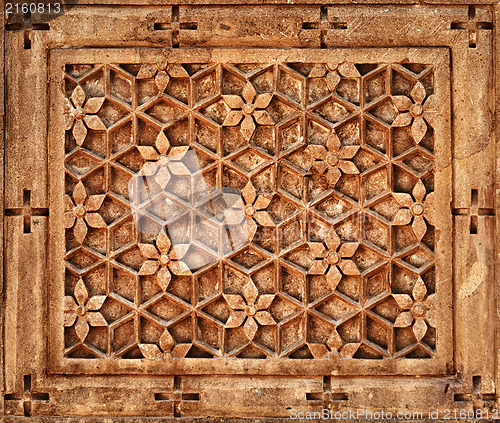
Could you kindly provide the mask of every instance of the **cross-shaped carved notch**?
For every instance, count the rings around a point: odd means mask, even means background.
[[[31,375],[24,375],[23,386],[24,390],[22,395],[12,394],[5,394],[5,401],[21,402],[24,416],[31,416],[32,410],[32,401],[42,401],[48,404],[49,400],[49,393],[36,393],[32,392],[31,387]]]
[[[487,394],[481,393],[481,376],[473,376],[473,386],[472,393],[458,393],[454,394],[454,402],[467,402],[472,404],[474,410],[486,408],[489,403],[496,401],[496,394],[494,393]]]
[[[494,209],[488,208],[479,207],[478,193],[478,189],[471,189],[471,197],[470,208],[453,208],[453,215],[458,216],[470,216],[470,234],[477,234],[478,220],[481,217],[490,216],[494,216]]]
[[[348,394],[343,392],[331,392],[331,377],[325,376],[323,379],[323,392],[314,392],[306,393],[306,400],[312,405],[321,405],[325,409],[330,408],[332,404],[340,402],[349,400]]]
[[[468,30],[469,34],[469,48],[476,48],[477,40],[477,30],[493,30],[493,22],[481,22],[476,20],[476,8],[473,6],[469,6],[468,11],[468,22],[451,22],[451,29],[455,29]]]
[[[320,29],[321,48],[327,48],[326,41],[327,30],[332,29],[347,29],[347,22],[340,21],[338,18],[334,17],[329,21],[328,14],[328,10],[326,6],[321,6],[320,21],[306,22],[305,20],[302,24],[302,29],[308,30],[315,29],[315,30]]]
[[[23,216],[23,232],[27,234],[27,233],[31,233],[31,228],[32,218],[36,216],[48,216],[49,212],[47,208],[35,208],[31,206],[31,191],[24,188],[23,193],[23,204],[22,208],[5,209],[5,216]]]
[[[172,6],[171,22],[166,23],[162,22],[155,22],[153,26],[154,30],[171,30],[171,43],[173,48],[179,48],[179,34],[180,30],[198,30],[197,22],[179,22],[179,6]]]
[[[181,383],[181,378],[175,375],[174,380],[174,388],[173,392],[161,392],[155,394],[155,401],[167,401],[173,403],[173,417],[181,417],[182,408],[182,404],[186,402],[199,401],[200,397],[199,393],[192,393],[182,392]]]

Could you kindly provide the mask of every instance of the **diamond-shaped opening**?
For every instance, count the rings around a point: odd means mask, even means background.
[[[255,147],[263,151],[272,156],[276,155],[275,154],[275,134],[274,127],[270,125],[258,125],[255,130],[250,141],[250,145]]]
[[[342,241],[351,242],[357,242],[361,238],[361,234],[358,227],[358,222],[360,218],[359,213],[355,213],[348,218],[339,222],[339,223],[335,224],[335,230],[338,235]]]
[[[309,172],[311,166],[315,159],[309,153],[306,148],[301,147],[291,154],[286,156],[283,160],[284,163],[290,162],[296,166],[297,166],[304,172]]]
[[[267,166],[264,170],[260,171],[252,176],[251,177],[251,181],[257,191],[257,195],[264,193],[268,193],[274,191],[274,182],[276,179],[276,175],[274,170],[274,166]]]
[[[90,349],[85,347],[85,345],[81,345],[71,352],[68,356],[70,358],[84,358],[89,359],[98,357],[103,358],[100,356]],[[79,339],[78,337],[77,339],[75,334],[75,338],[79,343]],[[67,328],[65,328],[65,333],[67,330]]]
[[[366,78],[364,82],[365,98],[366,103],[369,103],[377,99],[386,93],[386,72],[380,72]]]
[[[256,249],[251,246],[248,246],[231,258],[232,261],[249,270],[260,263],[267,259],[267,258],[263,253]]]
[[[314,259],[309,251],[308,245],[302,245],[285,254],[283,258],[289,262],[301,267],[302,269],[307,270],[312,264]],[[283,268],[284,270],[287,268]]]
[[[132,82],[121,74],[112,69],[110,72],[110,93],[121,100],[126,102],[131,105],[132,101]]]
[[[422,64],[414,63],[402,63],[401,66],[405,68],[415,74],[415,76],[418,76],[422,71],[426,69],[426,65]]]
[[[284,297],[280,295],[275,298],[272,304],[269,309],[270,313],[275,320],[275,321],[280,322],[284,320],[297,313],[300,309],[299,307]]]
[[[380,294],[384,292],[388,292],[390,290],[389,285],[389,281],[388,266],[386,266],[381,269],[378,269],[376,273],[368,277],[366,283],[366,295],[368,299],[375,297]]]
[[[360,342],[362,336],[361,331],[361,317],[359,313],[338,326],[337,327],[337,331],[342,339],[346,343],[353,343]]]
[[[104,255],[106,254],[106,228],[95,228],[87,227],[87,233],[84,240],[83,245],[91,248],[92,250]],[[72,228],[66,230],[66,249],[70,250],[77,247],[81,245],[80,242],[76,241],[73,230]]]
[[[329,95],[330,91],[324,77],[318,77],[316,78],[309,78],[308,81],[309,85],[308,94],[308,104],[312,104]]]
[[[419,345],[414,349],[407,354],[406,353],[406,358],[420,359],[425,358],[431,358],[432,356],[423,347]]]
[[[118,255],[115,259],[118,262],[136,271],[138,271],[142,265],[144,261],[138,247],[134,246],[135,247],[130,248]]]
[[[191,217],[188,215],[184,215],[174,221],[170,222],[167,226],[168,234],[174,247],[177,244],[187,244],[191,243]]]
[[[217,127],[207,121],[199,119],[195,119],[194,132],[194,140],[208,149],[214,153],[217,153],[218,141],[217,143],[218,136],[218,132]]]
[[[106,154],[106,148],[105,131],[91,131],[89,130],[81,147],[88,150],[92,153],[94,157],[105,158]],[[76,148],[76,142],[73,137],[72,133],[68,131],[67,141],[67,151],[72,150]],[[80,150],[80,148],[77,149]]]
[[[128,321],[116,327],[111,330],[111,346],[113,351],[116,352],[134,343],[135,341],[135,327],[134,320],[128,320]]]
[[[410,253],[402,258],[402,260],[411,266],[417,271],[424,267],[433,262],[433,257],[427,250],[420,246],[414,250]]]
[[[194,96],[195,104],[205,99],[213,96],[217,94],[219,90],[219,83],[218,83],[215,69],[196,77],[192,78],[193,82]]]
[[[393,226],[394,247],[396,252],[402,251],[415,244],[418,242],[415,236],[411,227],[409,226]]]
[[[421,150],[416,150],[411,153],[404,158],[403,162],[414,171],[417,175],[422,176],[428,172],[432,170],[433,164],[432,156],[428,155],[428,154]]]
[[[379,321],[367,316],[366,321],[366,335],[367,339],[387,351],[390,340],[391,331],[391,327],[385,324],[383,324]]]
[[[314,67],[314,63],[310,63],[294,62],[296,63],[290,62],[292,63],[287,63],[287,66],[303,76],[306,77],[309,75]]]
[[[183,175],[179,176],[171,174],[170,179],[164,190],[166,192],[171,196],[177,199],[182,200],[187,203],[191,202],[189,201],[192,194],[191,181],[191,175]]]
[[[147,319],[141,316],[140,321],[139,342],[149,344],[156,344],[157,346],[158,341],[166,329],[155,321],[150,319]]]
[[[154,79],[150,78],[151,79],[140,79],[136,80],[138,103],[140,105],[144,104],[154,99],[158,95],[159,91]]]
[[[312,359],[313,357],[312,353],[307,345],[304,345],[304,346],[296,350],[292,353],[289,356],[290,359]]]
[[[244,153],[232,159],[233,163],[237,165],[249,173],[256,169],[260,167],[265,163],[269,162],[268,158],[256,151],[252,149],[247,149]]]
[[[270,325],[266,326],[260,326],[253,341],[256,344],[263,347],[271,352],[275,352],[276,344],[276,329],[275,325]]]
[[[276,124],[277,123],[281,122],[293,115],[300,110],[294,106],[293,107],[281,100],[275,95],[271,101],[267,109],[266,109]]]
[[[360,145],[360,123],[359,118],[353,118],[344,123],[337,126],[335,130],[339,138],[343,145]]]
[[[304,300],[306,284],[306,276],[302,273],[290,267],[280,266],[280,283],[281,281],[280,291],[285,293],[301,302]]]
[[[99,310],[108,323],[108,325],[120,319],[127,314],[133,310],[130,307],[119,301],[110,297],[107,297],[106,300],[100,310]]]
[[[344,275],[335,289],[355,301],[359,301],[361,293],[362,281],[361,277],[355,276]]]
[[[377,104],[376,106],[370,109],[369,113],[378,118],[382,121],[388,124],[392,124],[395,119],[399,113],[397,109],[388,97],[386,99]]]
[[[198,315],[197,324],[198,328],[198,341],[202,341],[215,350],[218,351],[220,347],[219,344],[219,332],[221,328],[213,322]]]
[[[264,359],[266,358],[266,354],[255,346],[250,345],[243,349],[237,356],[237,358],[250,359]]]
[[[283,223],[279,226],[277,235],[279,236],[280,245],[281,251],[288,249],[293,246],[301,243],[305,241],[305,225],[298,216],[288,221]]]
[[[182,65],[181,65],[188,73],[191,77],[194,75],[199,73],[208,68],[211,65],[204,63],[187,63]]]
[[[247,145],[247,141],[246,141],[241,133],[239,126],[234,126],[232,127],[223,127],[221,133],[223,154],[226,156],[235,151],[239,149],[245,145]],[[256,136],[254,131],[254,133],[252,137]]]
[[[137,133],[138,137],[138,144],[141,145],[154,146],[157,138],[162,128],[156,124],[154,124],[150,121],[138,115],[137,124],[138,122],[138,129]]]
[[[87,344],[99,350],[104,354],[106,353],[108,341],[108,329],[105,327],[96,327],[90,326],[89,332],[85,340],[86,344]]]
[[[411,98],[410,94],[415,84],[411,81],[409,76],[402,73],[394,69],[393,69],[392,73],[391,90],[391,95],[403,95]]]
[[[223,95],[236,95],[241,96],[244,87],[246,83],[245,78],[238,74],[223,67],[222,72],[222,87],[221,85]],[[237,64],[236,67],[240,67]]]
[[[385,167],[383,167],[362,176],[363,181],[362,188],[364,192],[365,200],[368,200],[381,194],[385,192],[389,192],[389,182],[388,169]]]
[[[224,287],[223,292],[230,294],[235,294],[242,295],[244,287],[248,282],[248,278],[245,274],[229,265],[228,263],[224,263],[224,272],[223,281]]]
[[[284,221],[290,218],[297,210],[297,206],[288,200],[284,197],[279,195],[275,195],[273,199],[269,205],[267,209],[268,213],[275,223],[279,223]]]
[[[302,126],[302,122],[300,118],[296,118],[279,126],[278,129],[278,135],[279,151],[282,153],[286,152],[300,145],[304,145],[304,132]]]
[[[365,122],[365,143],[380,152],[386,154],[388,150],[389,146],[389,130],[377,122],[367,119]]]
[[[199,273],[195,277],[195,282],[197,289],[198,297],[198,301],[202,301],[220,291],[222,287],[220,285],[220,274],[221,270],[220,270],[219,266],[213,266]]]
[[[330,324],[319,318],[311,314],[308,317],[308,342],[315,343],[326,344],[333,331],[334,327]]]
[[[140,276],[140,295],[141,303],[145,303],[154,297],[163,292],[158,284],[156,275],[151,275],[149,276]]]
[[[359,179],[358,175],[343,174],[335,186],[335,189],[355,201],[359,201],[360,197],[360,186]]]
[[[393,133],[393,144],[392,142],[393,155],[395,158],[414,147],[415,143],[411,134],[411,126],[406,127],[396,127],[391,129]]]
[[[360,172],[364,172],[373,168],[379,164],[382,161],[380,157],[371,152],[367,149],[361,148],[356,155],[352,160]]]
[[[322,103],[318,106],[314,108],[314,112],[316,113],[324,119],[332,123],[336,123],[341,121],[345,119],[350,115],[350,111],[343,105],[333,98],[329,98],[329,99]]]
[[[380,200],[369,208],[385,218],[389,221],[391,221],[400,208],[399,204],[394,200],[392,196],[390,196]]]
[[[200,248],[191,246],[190,248],[184,257],[183,260],[191,271],[194,272],[216,261],[217,257],[213,255],[208,252],[203,250]]]
[[[390,248],[391,238],[390,229],[388,225],[384,224],[378,220],[367,214],[364,214],[363,227],[363,238],[383,250],[388,252]]]
[[[218,255],[222,254],[219,234],[220,228],[220,224],[214,219],[209,219],[205,217],[199,215],[195,215],[194,217],[193,240],[201,244],[205,247],[207,247],[209,251],[218,256]]]
[[[65,65],[65,72],[72,76],[73,77],[78,79],[89,73],[94,69],[93,65],[83,64],[69,64]]]
[[[252,280],[258,289],[260,294],[274,294],[276,291],[276,285],[275,268],[274,264],[270,264],[261,268],[255,272],[251,276]]]
[[[411,325],[410,327],[399,328],[395,328],[395,345],[397,352],[412,345],[416,343],[416,339],[413,333]]]
[[[192,329],[193,325],[191,317],[187,317],[187,318],[180,321],[169,327],[169,332],[172,336],[177,344],[182,343],[188,343],[192,342],[193,337],[192,335],[193,331]]]
[[[171,78],[165,90],[167,94],[187,105],[189,100],[188,94],[189,92],[189,78]]]
[[[127,349],[121,356],[122,358],[127,359],[138,359],[143,358],[142,352],[140,350],[138,346],[134,346],[132,347]]]
[[[168,286],[167,291],[177,297],[189,303],[191,302],[192,296],[192,276],[182,276],[172,275],[172,278]]]
[[[136,290],[137,280],[137,276],[115,265],[113,265],[111,269],[110,292],[115,292],[125,298],[131,302],[134,302]]]
[[[364,360],[371,359],[380,359],[384,358],[382,354],[380,352],[373,348],[365,344],[362,344],[358,349],[354,355],[353,358],[364,359]]]
[[[151,313],[151,314],[166,322],[168,322],[174,319],[183,313],[186,309],[178,302],[173,300],[167,296],[163,296],[159,301],[157,301],[146,310]]]
[[[359,105],[360,100],[359,96],[360,86],[360,82],[361,82],[359,78],[342,78],[338,84],[336,88],[336,93],[341,97],[353,104]]]
[[[120,196],[125,200],[129,198],[129,182],[133,175],[133,173],[125,169],[127,168],[117,165],[113,164],[110,166],[109,181],[109,191],[115,193]]]
[[[193,345],[188,352],[186,356],[188,358],[213,358],[214,354],[211,353],[197,345]]]
[[[362,272],[383,261],[385,259],[379,254],[365,245],[360,245],[357,250],[352,259],[358,268]]]
[[[417,275],[402,267],[396,264],[393,264],[392,292],[396,294],[409,294],[411,293],[416,282],[418,277]]]
[[[408,170],[401,167],[396,164],[393,166],[393,170],[394,192],[402,192],[411,193],[418,179],[416,175],[412,175]]]
[[[397,317],[400,313],[400,311],[395,300],[391,297],[378,304],[370,310],[385,319],[393,323],[394,323]]]
[[[307,128],[307,143],[310,144],[326,145],[328,139],[330,135],[331,130],[326,126],[308,117]]]
[[[143,243],[151,243],[159,233],[162,229],[162,225],[154,220],[148,216],[144,216],[138,213],[133,215],[135,226],[139,235],[140,241]]]
[[[286,352],[290,348],[305,341],[305,332],[304,317],[305,316],[301,315],[284,324],[279,328],[280,334],[282,351]]]
[[[219,100],[208,105],[201,109],[200,112],[211,119],[215,122],[219,124],[223,123],[225,118],[231,109],[227,105],[223,99],[219,99]]]
[[[211,301],[209,304],[202,308],[202,312],[203,311],[217,320],[222,324],[225,324],[228,319],[230,315],[230,309],[228,306],[226,301],[221,297],[220,297],[214,301]]]
[[[277,91],[289,98],[297,103],[302,104],[302,97],[305,83],[305,79],[301,76],[290,70],[280,66],[278,74],[278,78]]]
[[[317,306],[316,305],[316,310],[336,321],[344,320],[353,314],[357,309],[352,305],[343,300],[337,296],[333,296],[326,300],[322,302]]]
[[[333,218],[335,219],[345,214],[353,209],[353,205],[349,202],[345,200],[337,194],[334,194],[329,196],[316,205],[315,209],[319,211],[326,217]]]
[[[273,67],[271,66],[263,71],[259,72],[254,76],[251,77],[250,80],[258,93],[272,92],[274,89],[274,78]]]
[[[145,111],[145,113],[152,117],[162,124],[170,123],[178,119],[185,113],[185,109],[178,103],[172,99],[164,95],[157,101],[156,101],[149,107]]]
[[[114,128],[109,132],[109,143],[111,150],[111,154],[115,154],[126,149],[132,145],[133,145],[133,138],[132,121],[130,120],[123,124]]]
[[[72,265],[81,270],[87,269],[102,259],[97,255],[84,248],[80,248],[75,250],[65,257],[65,260]]]
[[[156,218],[158,222],[171,222],[183,215],[189,211],[189,207],[186,205],[176,200],[166,196],[160,195],[146,205],[142,210],[150,214]]]
[[[323,275],[308,275],[307,277],[308,281],[309,299],[310,302],[313,302],[326,295],[331,293],[331,285],[326,281],[326,277]]]
[[[80,84],[84,91],[88,100],[89,97],[102,97],[105,95],[104,82],[104,76],[102,70],[94,73],[91,73],[85,76],[80,80]]]
[[[304,186],[304,176],[299,173],[291,168],[282,164],[279,165],[278,178],[278,187],[293,196],[298,200],[296,201],[301,201],[303,196]]]
[[[188,118],[184,118],[175,122],[175,123],[167,127],[164,132],[172,146],[184,146],[189,145],[189,123]]]
[[[274,253],[276,249],[277,229],[273,227],[269,227],[259,226],[257,231],[252,241],[253,243],[270,252]],[[232,244],[234,251],[238,247],[243,245],[246,243],[245,232],[246,227],[241,227],[238,235],[242,235],[236,237],[233,235],[233,231],[231,231]]]
[[[83,150],[77,150],[72,153],[66,158],[65,163],[65,168],[78,178],[80,178],[91,170],[95,168],[103,163],[100,159],[82,149]]]
[[[130,111],[126,109],[126,107],[116,100],[112,100],[111,98],[106,98],[101,108],[97,114],[100,118],[106,127],[109,127],[122,119],[130,113]]]

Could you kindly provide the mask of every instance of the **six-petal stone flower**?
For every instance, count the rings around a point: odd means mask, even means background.
[[[325,239],[326,248],[322,242],[312,242],[308,243],[311,255],[314,260],[307,273],[314,275],[326,275],[326,279],[329,284],[331,289],[335,290],[343,275],[359,275],[360,273],[356,265],[352,260],[352,257],[355,253],[359,245],[359,242],[344,242],[343,244],[334,229],[331,229]]]
[[[268,309],[276,296],[273,294],[267,294],[259,295],[258,289],[250,277],[243,290],[243,296],[235,294],[223,294],[224,298],[231,309],[231,313],[225,325],[226,328],[236,328],[243,325],[244,333],[251,342],[254,338],[258,329],[258,324],[264,326],[277,324],[267,309]]]
[[[87,97],[82,87],[79,84],[74,90],[70,98],[65,100],[66,130],[70,130],[72,127],[72,133],[78,146],[81,146],[85,140],[87,135],[87,128],[93,130],[106,130],[106,127],[98,115],[96,115],[101,108],[105,100],[105,97],[95,97],[87,98]]]
[[[412,194],[395,192],[393,195],[397,203],[401,207],[393,218],[392,225],[397,226],[408,225],[413,218],[412,229],[418,241],[421,241],[427,231],[427,225],[424,218],[432,225],[434,225],[435,206],[434,193],[432,192],[426,195],[426,189],[422,181],[418,180],[413,189]]]
[[[428,329],[427,324],[435,329],[436,325],[436,313],[435,294],[428,295],[428,291],[426,286],[421,277],[419,277],[413,288],[411,296],[407,294],[392,294],[399,307],[403,311],[396,319],[394,323],[394,327],[409,327],[413,324],[413,333],[419,343],[425,335]]]
[[[189,244],[177,244],[173,246],[167,234],[163,229],[156,238],[156,246],[152,244],[138,244],[142,255],[146,260],[142,265],[138,274],[143,276],[156,274],[157,282],[162,290],[166,291],[172,278],[172,274],[182,276],[191,275],[191,271],[186,263],[180,260],[186,255],[189,248]]]
[[[69,195],[65,195],[65,228],[69,228],[73,227],[73,232],[75,239],[78,243],[82,244],[87,234],[88,230],[87,226],[94,228],[104,228],[107,226],[101,215],[95,212],[99,210],[105,198],[106,194],[92,195],[87,198],[87,192],[81,180],[75,186],[72,194],[73,200]]]
[[[414,86],[410,93],[411,98],[402,95],[392,96],[392,101],[400,113],[392,123],[392,127],[403,127],[411,125],[411,132],[414,140],[418,145],[427,133],[428,127],[426,121],[432,124],[432,121],[436,114],[435,96],[431,95],[425,100],[427,95],[424,85],[419,81]]]
[[[70,327],[76,322],[75,327],[75,331],[79,339],[83,342],[86,338],[89,332],[89,326],[98,327],[107,326],[107,322],[99,311],[106,300],[106,295],[93,296],[89,299],[88,291],[81,277],[77,283],[74,290],[74,298],[71,296],[64,296],[64,327]]]
[[[268,107],[273,97],[273,93],[263,93],[258,95],[253,85],[248,81],[242,91],[242,96],[236,95],[223,95],[224,102],[231,108],[222,125],[225,126],[237,126],[241,121],[240,131],[246,141],[249,141],[256,128],[255,123],[262,125],[273,125],[274,122],[270,115],[264,109]]]

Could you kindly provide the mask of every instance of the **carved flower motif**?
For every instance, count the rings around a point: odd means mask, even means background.
[[[156,238],[156,246],[152,244],[138,244],[142,255],[146,260],[142,265],[139,271],[138,275],[152,275],[156,274],[158,284],[164,292],[167,290],[172,277],[172,273],[175,275],[191,275],[191,271],[185,262],[180,261],[185,255],[189,248],[189,244],[177,244],[173,247],[169,238],[166,234],[163,229]]]
[[[73,191],[73,200],[69,195],[65,195],[65,228],[70,228],[74,226],[73,231],[75,239],[78,243],[82,244],[86,236],[88,230],[87,226],[94,228],[104,228],[107,226],[101,215],[93,212],[99,210],[105,198],[106,194],[92,195],[87,198],[87,192],[81,180],[75,187]]]
[[[427,324],[432,327],[436,327],[435,294],[428,295],[426,286],[421,277],[419,277],[412,291],[412,297],[407,294],[392,294],[399,307],[403,312],[395,320],[394,327],[409,327],[413,322],[413,332],[418,342],[425,336],[428,329]]]
[[[434,199],[434,193],[432,192],[426,195],[426,189],[422,181],[420,179],[414,187],[412,192],[413,198],[410,194],[394,192],[393,195],[396,201],[401,207],[394,217],[392,224],[396,226],[407,225],[413,218],[412,229],[418,241],[421,241],[427,230],[427,225],[424,218],[433,226],[435,212]]]
[[[142,173],[146,176],[150,176],[155,175],[155,180],[163,190],[170,180],[172,175],[183,176],[192,174],[182,161],[189,149],[189,146],[172,146],[162,129],[158,135],[155,142],[155,147],[149,146],[137,146],[142,157],[149,162],[142,169]]]
[[[95,97],[87,98],[82,86],[78,85],[70,96],[70,100],[66,99],[65,109],[66,121],[66,130],[73,128],[72,131],[73,135],[78,146],[81,146],[85,140],[87,133],[87,129],[98,130],[106,130],[106,127],[100,118],[96,114],[100,109],[105,101],[105,97]]]
[[[312,354],[315,359],[319,359],[326,358],[332,354],[337,354],[342,358],[352,358],[357,351],[361,345],[361,343],[349,342],[351,343],[344,343],[336,328],[335,330],[334,328],[327,341],[327,345],[320,343],[309,343],[307,344]]]
[[[242,326],[247,337],[252,342],[258,329],[258,324],[263,326],[276,324],[276,322],[267,310],[270,306],[276,295],[259,295],[258,289],[250,278],[244,287],[243,295],[222,294],[231,309],[231,314],[225,325],[226,328],[236,328]]]
[[[361,76],[359,72],[353,63],[349,63],[345,62],[340,64],[330,62],[325,65],[321,64],[315,64],[312,68],[308,76],[310,78],[324,77],[326,72],[325,81],[331,93],[333,93],[336,91],[337,87],[341,80],[341,77],[350,78],[356,78]]]
[[[311,255],[315,259],[308,272],[309,274],[318,275],[325,274],[327,280],[330,285],[332,290],[336,288],[342,277],[342,274],[347,275],[359,275],[360,273],[356,265],[351,259],[360,244],[356,242],[348,242],[342,243],[334,229],[331,229],[325,239],[326,249],[324,244],[320,242],[312,242],[308,243]]]
[[[156,64],[143,64],[140,69],[136,77],[138,79],[148,79],[155,78],[155,84],[161,94],[165,89],[170,81],[170,77],[181,77],[185,78],[189,77],[188,72],[179,64],[175,64],[160,63]]]
[[[75,286],[74,295],[75,299],[71,296],[64,296],[64,327],[70,327],[76,322],[75,327],[75,331],[79,339],[83,342],[87,337],[89,330],[89,325],[94,327],[107,326],[107,322],[99,311],[106,299],[106,296],[93,296],[89,300],[88,291],[81,277]]]
[[[435,99],[435,95],[430,95],[425,101],[426,95],[426,90],[421,82],[417,82],[410,93],[410,98],[406,96],[392,96],[392,101],[400,113],[391,125],[395,127],[402,127],[411,125],[411,129],[412,135],[416,143],[419,144],[427,132],[427,125],[426,120],[431,122],[436,112]]]
[[[177,358],[181,358],[185,357],[191,347],[192,343],[184,343],[176,344],[174,339],[167,329],[165,329],[158,342],[158,346],[155,344],[139,344],[139,348],[141,352],[146,359],[171,358],[173,357]]]
[[[359,171],[354,163],[347,159],[352,159],[356,154],[360,147],[356,145],[352,146],[343,146],[340,141],[337,135],[332,131],[327,140],[326,147],[322,145],[308,145],[307,150],[315,160],[310,167],[320,174],[325,174],[330,187],[334,187],[342,175],[342,173],[349,174],[359,174]]]
[[[255,122],[260,125],[273,125],[274,122],[270,115],[263,109],[267,108],[273,97],[273,93],[264,93],[258,95],[253,85],[248,81],[242,91],[242,97],[235,95],[223,95],[224,102],[232,109],[226,117],[222,125],[225,126],[237,126],[241,121],[240,131],[246,141],[249,141],[256,128]]]
[[[266,209],[272,199],[272,195],[264,194],[257,197],[256,190],[250,180],[242,191],[242,196],[245,202],[241,201],[241,197],[236,196],[236,201],[230,201],[233,205],[231,209],[225,210],[224,214],[225,218],[224,222],[228,225],[237,225],[245,221],[249,242],[253,239],[257,230],[258,225],[270,227],[275,226],[273,221]],[[226,197],[232,194],[224,194]]]

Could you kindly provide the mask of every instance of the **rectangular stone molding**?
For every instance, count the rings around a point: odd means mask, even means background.
[[[438,412],[442,419],[464,409],[478,418],[498,418],[496,236],[495,92],[496,6],[470,5],[324,4],[198,4],[124,5],[86,1],[63,7],[61,14],[8,14],[4,28],[5,58],[0,90],[5,90],[4,155],[4,268],[2,358],[3,412],[8,423],[19,417],[51,416],[64,423],[74,417],[116,418],[137,417],[289,418],[295,412],[366,410],[372,412]]]

